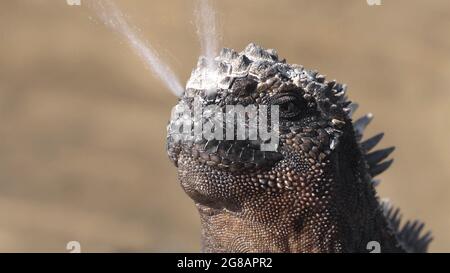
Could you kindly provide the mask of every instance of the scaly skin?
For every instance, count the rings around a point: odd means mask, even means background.
[[[226,105],[278,105],[280,110],[280,139],[277,151],[271,152],[260,151],[254,142],[242,140],[215,140],[175,141],[171,129],[168,133],[168,155],[178,168],[179,179],[183,188],[196,204],[201,218],[203,248],[204,252],[368,252],[367,245],[370,241],[378,241],[383,252],[425,251],[431,238],[428,234],[421,238],[419,234],[423,226],[410,226],[400,229],[397,214],[390,208],[381,205],[376,195],[372,178],[386,169],[392,161],[381,162],[393,151],[389,149],[368,153],[382,137],[378,136],[361,143],[362,131],[370,119],[369,115],[353,124],[351,118],[351,106],[345,95],[345,86],[332,81],[326,81],[325,77],[296,65],[291,65],[279,60],[276,52],[251,44],[242,52],[224,49],[215,61],[215,66],[219,68],[214,93],[205,86],[204,74],[208,67],[202,58],[187,85],[186,93],[178,103],[193,109],[193,97],[199,98],[201,106],[216,105],[224,112]],[[179,118],[172,118],[169,128],[177,122]]]

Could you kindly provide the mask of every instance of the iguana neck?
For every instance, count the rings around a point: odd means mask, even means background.
[[[389,228],[386,220],[380,207],[379,201],[372,183],[372,179],[368,172],[368,168],[356,140],[355,136],[351,135],[344,135],[337,152],[336,167],[337,194],[336,207],[338,211],[339,218],[338,225],[341,231],[341,238],[344,238],[344,252],[368,252],[370,249],[367,244],[374,241],[380,244],[381,252],[403,252],[398,243],[393,231]]]
[[[255,208],[250,201],[239,210],[235,211],[224,209],[213,209],[198,204],[201,219],[203,248],[204,252],[369,252],[367,247],[369,242],[374,241],[379,242],[382,252],[401,252],[394,235],[388,227],[379,205],[373,186],[369,183],[370,179],[366,171],[365,163],[362,159],[361,153],[355,141],[350,137],[343,140],[335,154],[334,165],[328,176],[335,186],[333,197],[327,205],[320,209],[311,209],[308,213],[294,217],[296,206],[295,196],[288,191],[268,197],[272,199],[259,202],[266,204],[285,204],[287,199],[291,205],[281,207],[271,206]],[[276,220],[273,215],[266,221],[269,212],[276,210]]]

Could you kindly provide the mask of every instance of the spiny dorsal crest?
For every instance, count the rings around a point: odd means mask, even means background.
[[[409,220],[403,225],[401,225],[402,216],[399,209],[392,206],[388,200],[383,200],[381,203],[381,207],[384,214],[390,227],[394,232],[401,247],[405,250],[410,253],[423,253],[427,252],[428,247],[430,243],[433,239],[430,231],[428,231],[422,235],[422,232],[424,227],[424,223],[420,221],[416,220],[411,221]]]
[[[389,156],[395,149],[395,147],[390,147],[378,150],[372,151],[376,146],[382,139],[385,133],[380,133],[367,139],[363,141],[363,137],[364,131],[373,119],[373,114],[369,113],[355,120],[353,124],[356,139],[358,142],[362,153],[367,164],[369,174],[373,178],[382,173],[390,167],[393,163],[393,159],[386,160]],[[357,103],[353,103],[349,106],[351,109],[350,116],[354,113],[358,107]],[[372,179],[372,183],[376,186],[381,182],[377,179]]]
[[[424,227],[424,223],[417,220],[407,221],[402,227],[400,209],[393,207],[389,201],[384,200],[380,202],[380,207],[390,228],[396,236],[401,248],[410,253],[423,253],[427,251],[428,246],[432,240],[431,232],[429,231],[422,235],[422,231]],[[384,136],[384,133],[377,134],[363,141],[363,134],[365,129],[373,119],[373,115],[370,113],[361,117],[353,122],[355,136],[358,142],[370,176],[372,185],[376,186],[380,183],[380,179],[374,179],[374,177],[382,173],[392,165],[394,159],[386,160],[396,147],[390,147],[378,150],[372,151]],[[354,103],[349,106],[351,109],[350,116],[354,113],[359,106]]]

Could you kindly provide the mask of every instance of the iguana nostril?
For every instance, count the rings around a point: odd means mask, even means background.
[[[217,90],[210,88],[212,89],[208,89],[205,91],[206,99],[210,102],[216,101],[215,100],[217,96]]]

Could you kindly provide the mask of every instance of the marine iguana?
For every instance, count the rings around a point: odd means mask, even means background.
[[[373,151],[383,136],[382,132],[363,141],[363,131],[372,119],[371,113],[353,121],[351,116],[358,106],[347,99],[346,86],[335,81],[329,81],[316,71],[308,70],[299,65],[291,65],[279,58],[275,50],[266,50],[252,43],[239,53],[231,49],[223,49],[215,60],[214,90],[205,87],[205,75],[212,72],[205,59],[201,57],[178,104],[193,109],[195,97],[201,106],[215,105],[224,112],[226,105],[279,105],[279,142],[276,151],[263,151],[258,148],[263,140],[208,140],[204,138],[189,140],[176,140],[172,126],[181,122],[181,117],[173,117],[168,126],[167,149],[169,157],[177,168],[180,182],[184,190],[194,201],[200,214],[203,251],[208,252],[369,252],[366,248],[368,242],[375,241],[380,244],[381,252],[425,252],[432,238],[429,232],[422,234],[424,224],[418,221],[410,221],[401,226],[399,210],[379,200],[374,187],[379,181],[373,178],[386,170],[393,162],[387,159],[394,147]]]

